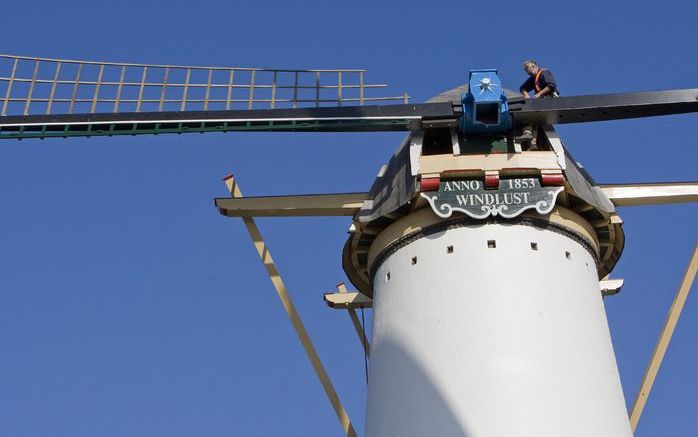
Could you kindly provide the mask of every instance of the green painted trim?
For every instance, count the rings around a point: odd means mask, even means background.
[[[290,132],[297,131],[301,132],[324,131],[348,131],[355,130],[359,131],[384,130],[407,130],[410,120],[404,119],[394,120],[358,120],[354,121],[306,122],[293,121],[289,122],[245,122],[232,125],[228,122],[219,126],[205,127],[212,122],[201,122],[197,127],[185,126],[180,122],[176,128],[161,128],[160,123],[148,128],[141,128],[137,126],[148,124],[143,122],[132,124],[130,129],[117,129],[116,126],[123,127],[123,124],[110,124],[98,129],[95,125],[82,126],[81,130],[71,130],[75,125],[66,124],[61,130],[47,130],[48,126],[44,126],[36,130],[28,131],[26,126],[20,127],[19,131],[0,131],[0,139],[60,138],[75,137],[130,135],[169,134],[217,132],[276,132],[283,131]]]

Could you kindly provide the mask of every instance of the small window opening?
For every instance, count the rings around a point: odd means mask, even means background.
[[[416,256],[411,258],[411,263],[412,265],[416,265],[417,263],[417,258]]]
[[[530,245],[531,249],[535,251],[539,250],[538,249],[538,243],[534,242],[531,242]]]
[[[448,247],[447,245],[447,253],[449,254],[453,253],[454,249],[453,245],[449,245]]]
[[[387,272],[386,275],[386,282],[390,280],[391,276],[390,272]]]
[[[488,240],[487,243],[488,248],[496,248],[496,241],[494,240]]]
[[[571,253],[568,251],[566,251],[565,254],[566,259],[569,259],[567,260],[571,259]]]

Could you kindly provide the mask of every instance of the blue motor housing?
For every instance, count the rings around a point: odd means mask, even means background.
[[[496,69],[469,70],[469,90],[460,97],[463,107],[463,115],[459,121],[460,130],[464,133],[500,133],[511,129],[511,120],[508,110],[508,104]]]

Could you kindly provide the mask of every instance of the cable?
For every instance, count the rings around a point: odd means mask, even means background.
[[[362,335],[364,350],[364,360],[365,372],[366,382],[368,385],[368,366],[367,362],[368,360],[366,352],[366,340],[367,342],[366,335],[366,327],[364,317],[364,309],[365,308],[361,307],[361,315],[363,331]]]

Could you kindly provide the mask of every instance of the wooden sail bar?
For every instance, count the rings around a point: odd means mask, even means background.
[[[101,62],[19,56],[0,54],[0,116],[142,112],[262,109],[356,105],[380,102],[407,102],[407,95],[394,96],[378,95],[375,91],[384,88],[387,84],[370,84],[365,82],[365,69],[280,69]]]
[[[197,132],[261,131],[310,132],[357,132],[380,131],[404,131],[428,117],[450,117],[455,119],[454,107],[450,102],[409,105],[379,105],[237,110],[178,111],[32,115],[11,115],[0,117],[0,139],[49,138],[54,137],[134,135]]]

